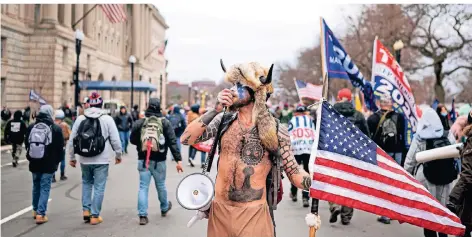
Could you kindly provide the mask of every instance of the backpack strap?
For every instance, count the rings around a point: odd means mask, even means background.
[[[377,136],[379,129],[380,128],[382,124],[385,120],[388,114],[389,114],[394,111],[387,111],[381,118],[378,124],[375,132],[373,137],[375,138]]]

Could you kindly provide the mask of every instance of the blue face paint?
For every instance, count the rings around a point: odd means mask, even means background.
[[[242,84],[238,82],[236,85],[236,87],[238,95],[239,100],[240,100],[244,99],[245,95],[245,90]]]

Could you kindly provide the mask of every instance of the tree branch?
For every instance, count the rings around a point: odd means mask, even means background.
[[[462,65],[460,66],[459,66],[456,68],[448,72],[444,72],[442,73],[442,77],[448,76],[455,72],[456,71],[460,69],[463,69],[472,70],[472,66],[468,66]]]

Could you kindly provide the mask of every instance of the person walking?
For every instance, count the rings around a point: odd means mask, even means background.
[[[82,197],[83,219],[85,222],[94,225],[102,223],[104,219],[100,216],[108,175],[110,158],[114,157],[116,165],[120,164],[122,159],[122,148],[117,127],[112,117],[106,114],[102,109],[103,100],[98,93],[93,92],[87,101],[88,108],[84,110],[84,115],[80,115],[76,120],[73,126],[71,135],[68,144],[68,148],[70,160],[69,164],[75,168],[78,159],[82,173]]]
[[[122,150],[122,152],[127,153],[127,148],[129,140],[129,133],[131,128],[133,124],[133,120],[131,116],[127,111],[125,106],[121,106],[119,114],[114,118],[116,125],[118,129],[121,142]]]
[[[177,146],[180,153],[181,151],[181,145],[180,138],[184,131],[187,125],[185,119],[183,115],[180,111],[180,107],[177,105],[172,106],[172,111],[167,117],[171,124],[175,134],[176,138]]]
[[[42,224],[48,221],[46,214],[47,210],[48,201],[50,194],[51,185],[53,176],[56,171],[63,154],[64,140],[61,128],[53,122],[53,108],[49,105],[44,105],[40,107],[40,111],[36,119],[35,123],[30,125],[27,130],[25,143],[27,150],[26,158],[29,160],[29,169],[32,174],[33,183],[32,194],[32,201],[33,215],[37,224]]]
[[[61,128],[64,139],[64,144],[61,162],[60,163],[60,180],[65,181],[63,180],[67,180],[67,177],[65,175],[65,162],[66,164],[65,158],[66,146],[70,136],[71,132],[71,130],[69,126],[64,120],[66,118],[65,113],[61,110],[56,110],[55,113],[55,123]],[[54,174],[53,176],[52,183],[56,182],[56,179]]]
[[[149,222],[148,217],[148,196],[151,177],[153,177],[160,203],[161,215],[164,218],[172,208],[172,202],[168,200],[167,193],[167,189],[165,184],[166,178],[166,155],[169,148],[177,164],[176,166],[177,172],[183,172],[181,161],[181,155],[177,145],[176,137],[171,123],[162,115],[159,98],[150,98],[147,109],[145,112],[145,118],[136,121],[132,128],[130,140],[136,147],[138,154],[138,167],[140,182],[138,196],[138,212],[140,225],[145,225]]]
[[[5,126],[4,139],[7,143],[12,144],[12,166],[17,168],[19,157],[22,151],[22,146],[25,139],[25,135],[27,130],[27,125],[22,119],[22,112],[19,110],[15,111],[13,120],[8,121]]]

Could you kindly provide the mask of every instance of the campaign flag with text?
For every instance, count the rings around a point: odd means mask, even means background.
[[[404,169],[345,117],[337,112],[328,102],[324,101],[317,109],[316,135],[310,159],[310,170],[313,174],[310,190],[310,197],[358,209],[397,220],[442,233],[460,236],[464,233],[465,229],[458,217],[434,198],[423,185]]]
[[[363,93],[366,106],[370,111],[377,111],[377,106],[376,106],[371,82],[366,80],[363,75],[339,42],[327,25],[323,18],[321,18],[321,32],[323,67],[323,73],[327,72],[328,76],[328,79],[341,79],[350,80],[353,86],[359,88]]]
[[[391,95],[393,104],[393,109],[397,112],[404,115],[405,121],[405,142],[406,148],[410,146],[413,136],[416,131],[416,127],[419,120],[419,109],[416,105],[413,93],[406,77],[400,66],[395,59],[395,58],[381,42],[376,38],[374,41],[373,64],[372,76],[375,83],[374,90],[376,95],[385,94]]]

